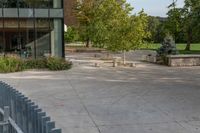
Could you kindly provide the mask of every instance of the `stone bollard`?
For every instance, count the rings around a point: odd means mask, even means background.
[[[136,67],[136,64],[134,63],[130,63],[130,67]]]
[[[100,63],[98,62],[96,62],[95,65],[95,67],[100,67]]]
[[[113,59],[113,67],[117,67],[118,63],[117,65],[117,59]]]

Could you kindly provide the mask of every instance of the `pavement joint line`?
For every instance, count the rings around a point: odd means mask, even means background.
[[[99,127],[91,115],[89,111],[84,103],[82,99],[78,93],[76,89],[72,84],[69,78],[67,77],[66,77],[68,82],[72,88],[75,92],[77,96],[80,101],[80,102],[87,113],[92,122],[95,126],[99,133],[101,133],[101,131]]]
[[[143,125],[158,125],[162,124],[175,123],[179,125],[178,123],[182,123],[193,122],[200,122],[200,121],[196,121],[194,120],[195,121],[191,120],[186,121],[184,120],[182,121],[175,121],[161,122],[147,123],[141,123],[127,124],[99,124],[99,127],[103,127],[114,126],[132,126],[136,125],[134,126]]]
[[[186,130],[188,129],[186,128],[181,124],[177,121],[174,122],[178,124],[178,125]]]

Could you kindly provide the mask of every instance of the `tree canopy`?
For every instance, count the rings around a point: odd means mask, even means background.
[[[169,10],[167,14],[168,16],[168,20],[166,24],[166,27],[170,32],[176,39],[177,40],[178,36],[181,41],[184,38],[187,42],[186,50],[190,50],[190,44],[194,41],[200,41],[198,32],[200,32],[199,28],[200,26],[199,19],[200,21],[200,1],[198,0],[185,0],[184,3],[184,7],[180,8],[177,8],[176,5],[176,1],[173,0],[173,3],[169,6]],[[183,38],[182,38],[179,37],[183,37]],[[181,34],[182,33],[184,34]],[[180,36],[181,35],[183,36]]]
[[[124,0],[83,0],[78,2],[75,11],[77,17],[79,21],[79,30],[82,40],[88,43],[91,42],[93,46],[106,48],[109,50],[115,51],[126,50],[126,51],[137,48],[143,43],[145,39],[149,37],[150,33],[147,31],[148,19],[147,15],[142,11],[136,15],[131,15],[131,11],[134,9]]]

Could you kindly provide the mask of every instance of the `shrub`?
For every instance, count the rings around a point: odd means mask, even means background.
[[[28,59],[24,60],[24,65],[25,69],[44,69],[48,66],[46,66],[47,62],[47,59],[46,58],[42,58],[40,59]]]
[[[157,50],[157,55],[159,56],[174,55],[178,54],[178,51],[177,51],[175,42],[172,36],[168,35],[164,38],[164,40],[161,47]]]
[[[54,71],[62,70],[66,70],[71,68],[72,64],[64,59],[60,58],[51,57],[47,58],[47,68],[50,70],[56,70]]]
[[[22,71],[28,69],[47,69],[56,71],[61,70],[66,70],[71,68],[72,64],[64,59],[60,58],[51,57],[47,58],[35,59],[27,59],[23,60],[19,58],[15,57],[0,57],[0,73],[4,73],[15,72]]]
[[[23,65],[23,61],[19,58],[15,57],[0,57],[0,72],[2,73],[15,72],[22,71],[24,69]]]
[[[79,40],[79,36],[78,31],[75,27],[67,27],[67,32],[65,32],[64,37],[65,42],[68,43],[75,42]]]

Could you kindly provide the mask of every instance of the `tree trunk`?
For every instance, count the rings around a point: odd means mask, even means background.
[[[87,38],[86,43],[86,44],[87,49],[90,45],[90,40],[91,39]]]
[[[187,44],[185,49],[186,51],[190,51],[191,49],[192,35],[192,31],[190,29],[187,34]]]
[[[126,52],[127,51],[123,50],[123,65],[127,64],[126,63]]]

